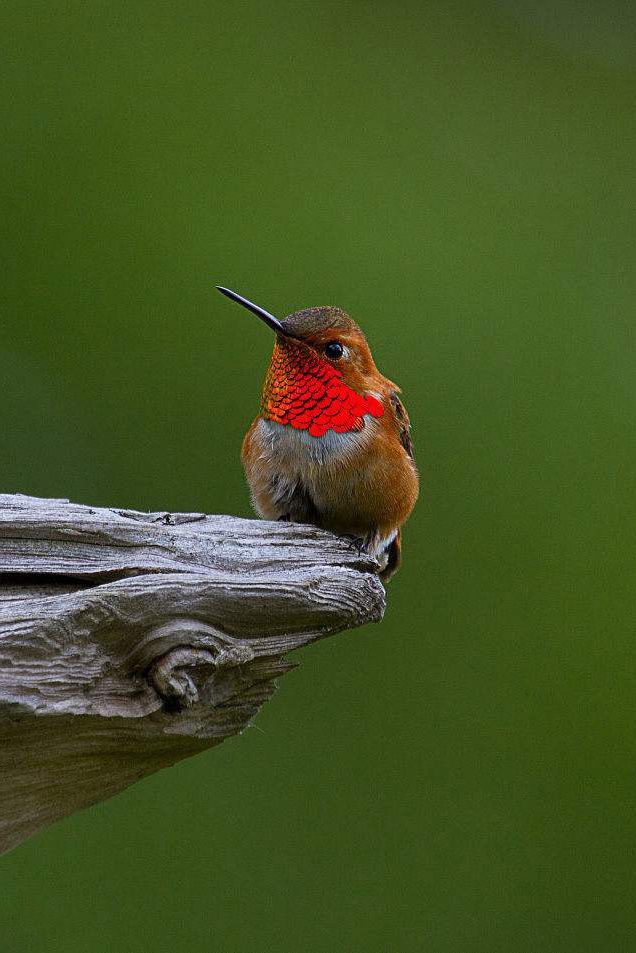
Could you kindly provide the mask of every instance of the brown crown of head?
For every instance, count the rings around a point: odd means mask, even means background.
[[[361,336],[362,332],[346,312],[336,307],[323,306],[304,309],[293,313],[282,319],[281,323],[286,333],[296,338],[305,339],[324,332],[357,331]]]

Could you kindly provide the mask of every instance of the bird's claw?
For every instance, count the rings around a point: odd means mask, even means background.
[[[368,555],[367,541],[364,537],[352,536],[346,536],[350,546],[359,556],[364,555]]]

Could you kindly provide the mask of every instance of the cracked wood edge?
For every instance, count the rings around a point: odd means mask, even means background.
[[[6,494],[0,496],[0,854],[57,819],[114,794],[140,778],[241,732],[276,688],[274,680],[294,667],[285,654],[318,639],[383,617],[384,597],[375,562],[345,540],[308,525],[275,523],[201,514],[146,513]]]

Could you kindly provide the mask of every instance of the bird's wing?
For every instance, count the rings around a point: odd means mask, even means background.
[[[411,459],[414,459],[413,446],[410,429],[410,422],[408,414],[396,391],[390,392],[390,399],[394,412],[398,430],[399,439],[406,452]]]

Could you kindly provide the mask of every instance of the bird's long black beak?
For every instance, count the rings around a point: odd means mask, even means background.
[[[241,305],[263,320],[268,326],[278,333],[282,335],[286,333],[280,320],[264,309],[235,292],[227,288],[220,286],[216,286],[219,291],[227,297]]]

